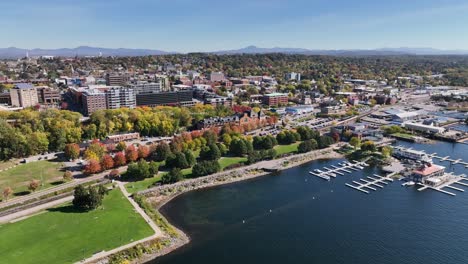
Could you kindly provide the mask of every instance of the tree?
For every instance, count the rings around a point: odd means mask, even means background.
[[[246,140],[238,138],[235,138],[231,143],[229,149],[229,151],[232,155],[237,156],[242,156],[248,153],[248,148],[246,144]]]
[[[215,173],[220,171],[221,169],[219,162],[216,160],[209,160],[207,161],[202,161],[194,165],[193,169],[192,170],[192,175],[196,177],[203,176]]]
[[[361,140],[360,139],[356,137],[352,137],[349,142],[350,145],[354,147],[354,149],[358,149],[356,148],[360,147],[361,143]]]
[[[4,188],[3,192],[3,196],[6,201],[7,201],[9,197],[13,194],[13,189],[11,187],[8,187]]]
[[[150,162],[149,163],[149,171],[151,175],[154,175],[158,174],[159,166],[157,162],[153,161],[152,161]]]
[[[68,144],[66,145],[64,150],[65,156],[69,159],[70,159],[74,160],[78,158],[80,153],[80,148],[78,144],[74,143],[70,144]]]
[[[333,138],[332,138],[328,136],[320,136],[318,142],[317,140],[320,149],[325,148],[326,148],[332,145],[334,142]]]
[[[145,159],[149,156],[150,152],[148,147],[141,145],[143,146],[139,146],[138,151],[138,157],[144,159]]]
[[[211,144],[201,149],[200,154],[200,159],[203,160],[217,160],[221,157],[221,153],[219,149],[216,144]]]
[[[180,181],[182,178],[183,180],[183,175],[180,169],[178,168],[173,168],[170,172],[163,175],[161,179],[161,183],[166,184],[174,183]]]
[[[91,160],[89,160],[87,164],[86,164],[83,172],[85,173],[83,174],[89,175],[97,173],[101,171],[102,170],[101,166],[99,162],[93,159]]]
[[[116,145],[116,150],[119,151],[124,151],[127,147],[125,142],[122,141],[120,142]]]
[[[361,150],[366,151],[375,152],[377,149],[373,141],[368,140],[368,141],[363,142],[361,146]]]
[[[167,158],[171,153],[171,152],[170,148],[168,144],[164,142],[162,142],[158,144],[154,153],[153,152],[153,157],[155,160],[160,162],[166,160]]]
[[[109,155],[104,155],[101,161],[101,166],[103,170],[107,170],[113,168],[114,166],[114,162],[113,158]]]
[[[299,153],[303,153],[308,152],[314,150],[318,148],[318,144],[316,140],[314,139],[309,139],[311,140],[307,140],[300,143],[298,147],[298,151]]]
[[[101,143],[97,141],[94,141],[94,142],[90,144],[86,150],[85,149],[84,155],[86,159],[92,159],[101,160],[102,158],[105,154],[107,150],[104,144]]]
[[[194,156],[192,151],[190,150],[185,150],[184,152],[185,158],[190,168],[192,166],[196,163],[196,160]]]
[[[169,155],[166,160],[166,166],[170,168],[179,168],[183,169],[188,168],[190,167],[189,163],[188,163],[184,154],[180,152],[176,152]]]
[[[386,158],[390,157],[392,154],[392,150],[393,150],[392,148],[388,146],[383,146],[385,147],[382,147],[381,151],[382,155]]]
[[[73,175],[71,171],[67,170],[64,172],[63,179],[65,181],[69,181],[73,179]]]
[[[138,152],[135,146],[131,145],[130,146],[129,145],[125,151],[125,156],[127,161],[132,162],[136,161],[138,158]]]
[[[40,181],[38,180],[33,179],[32,182],[31,180],[28,186],[28,190],[32,191],[30,192],[34,192],[39,188],[40,184]]]
[[[203,138],[205,138],[207,143],[207,145],[215,144],[217,141],[217,135],[214,131],[210,130],[205,130],[203,134]]]
[[[126,163],[126,158],[123,152],[119,152],[115,154],[114,159],[114,166],[118,167],[121,166],[125,165]]]
[[[74,191],[74,198],[72,202],[75,207],[81,210],[85,210],[86,211],[95,209],[101,205],[104,195],[107,194],[107,191],[103,189],[104,187],[89,186],[86,190],[82,185],[78,185]]]
[[[131,163],[128,167],[125,176],[132,179],[136,179],[140,180],[151,177],[152,175],[150,172],[150,165],[145,160],[141,159],[138,163]]]

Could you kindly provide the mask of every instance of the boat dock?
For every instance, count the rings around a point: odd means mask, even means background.
[[[418,191],[422,191],[428,189],[434,190],[451,196],[456,196],[456,194],[452,192],[443,189],[446,188],[460,192],[464,192],[465,190],[461,188],[452,185],[457,184],[463,186],[468,187],[468,183],[463,181],[468,181],[468,179],[464,174],[460,175],[456,176],[458,175],[447,174],[448,180],[445,181],[439,185],[435,186],[432,186],[421,183],[417,184],[422,187],[418,189]]]
[[[355,161],[351,162],[346,161],[338,164],[340,166],[331,165],[332,168],[323,167],[322,170],[318,169],[313,170],[308,172],[313,175],[328,181],[332,178],[336,178],[338,174],[339,175],[344,176],[346,172],[347,173],[351,173],[354,171],[358,171],[363,169],[369,165],[364,162]]]
[[[353,184],[346,183],[345,185],[356,190],[369,194],[371,192],[368,190],[377,191],[377,188],[383,189],[385,185],[389,185],[389,182],[393,182],[393,180],[391,177],[393,174],[384,177],[376,174],[372,175],[374,176],[368,176],[367,178],[363,179],[362,178],[357,181],[352,181]]]

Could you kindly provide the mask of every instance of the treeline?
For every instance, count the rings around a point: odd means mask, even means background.
[[[28,109],[17,112],[0,111],[0,160],[24,157],[50,151],[63,151],[66,144],[78,143],[86,139],[104,139],[110,135],[118,133],[138,132],[143,136],[171,136],[180,131],[190,127],[201,119],[216,116],[223,116],[233,114],[231,110],[225,107],[217,107],[199,104],[189,109],[177,107],[157,107],[153,108],[145,107],[134,109],[99,110],[92,114],[89,122],[83,124],[79,121],[82,116],[78,113],[64,110],[50,109],[43,111]]]

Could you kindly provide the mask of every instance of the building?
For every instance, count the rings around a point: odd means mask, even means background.
[[[193,90],[180,90],[182,91],[166,92],[147,94],[136,94],[136,102],[137,106],[149,106],[168,105],[172,105],[189,106],[194,104],[193,97]]]
[[[105,92],[100,91],[96,89],[88,89],[83,92],[82,95],[83,111],[84,115],[88,116],[92,114],[94,112],[98,110],[107,109],[106,96]]]
[[[444,175],[445,173],[445,167],[437,165],[430,163],[426,163],[414,170],[413,171],[410,177],[410,179],[416,182],[420,182],[429,184],[430,185],[437,185],[438,181],[434,181],[434,177],[440,177]]]
[[[117,109],[122,107],[131,108],[135,108],[136,106],[136,99],[135,92],[133,88],[114,86],[115,87],[111,87],[105,91],[106,99],[106,105],[107,109]]]
[[[106,85],[109,86],[124,86],[129,80],[128,76],[124,75],[114,74],[107,74],[106,77]]]
[[[333,101],[329,102],[326,102],[321,104],[321,114],[328,115],[342,115],[346,114],[347,109],[347,105],[337,101]]]
[[[288,96],[287,94],[279,93],[272,93],[270,94],[265,94],[262,99],[262,103],[269,106],[273,106],[286,105],[288,102]]]
[[[225,77],[223,73],[221,72],[211,72],[210,77],[210,81],[215,82],[221,82],[225,80]]]
[[[136,95],[137,94],[141,94],[158,93],[162,91],[163,89],[162,81],[160,78],[158,81],[154,82],[148,82],[144,81],[135,83],[136,84],[131,84],[130,87],[134,89]]]
[[[209,104],[215,107],[218,106],[224,106],[231,107],[232,105],[232,98],[220,96],[215,96],[217,97],[207,98],[204,100],[204,104]]]
[[[0,93],[0,104],[12,105],[11,104],[11,100],[10,93]]]
[[[285,79],[288,81],[293,81],[300,82],[301,80],[301,75],[300,73],[290,72],[292,73],[288,73],[285,75]]]
[[[120,134],[107,136],[106,139],[109,140],[113,141],[113,143],[116,143],[129,140],[133,140],[141,138],[139,133],[127,133],[125,134]]]
[[[54,89],[47,87],[38,87],[36,88],[38,97],[39,103],[46,104],[56,104],[60,102],[61,100],[61,96],[59,90]]]
[[[294,115],[297,114],[302,114],[309,113],[313,112],[314,108],[312,106],[306,105],[300,105],[302,106],[286,107],[286,110],[285,108],[286,113]]]
[[[417,123],[403,123],[402,126],[410,130],[428,133],[432,133],[436,134],[437,133],[441,133],[445,132],[446,129],[442,127],[432,126],[433,125],[428,125]]]
[[[250,130],[256,127],[265,126],[268,122],[268,117],[261,111],[257,112],[250,110],[249,111],[245,111],[241,113],[237,113],[233,116],[223,117],[207,118],[199,121],[197,125],[198,129],[205,129],[215,127],[221,127],[225,125],[234,125],[245,129]]]
[[[10,91],[11,102],[12,106],[17,107],[22,107],[24,108],[34,106],[38,104],[39,103],[38,96],[36,89],[32,84],[26,83],[18,83]]]

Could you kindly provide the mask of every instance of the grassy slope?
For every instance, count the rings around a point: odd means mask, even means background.
[[[16,223],[7,224],[0,227],[0,254],[2,263],[19,263],[23,264],[32,263],[73,263],[102,250],[109,250],[128,243],[152,235],[153,231],[134,209],[119,190],[113,190],[104,198],[103,207],[90,212],[76,212],[70,204],[63,205],[49,210],[45,213],[37,215]]]
[[[278,155],[280,155],[290,153],[297,152],[298,148],[298,146],[300,143],[301,142],[297,142],[289,145],[281,145],[275,146],[275,150],[276,150]]]
[[[219,160],[220,165],[222,170],[228,166],[235,164],[237,164],[242,163],[247,161],[247,158],[245,157],[221,157]]]
[[[155,183],[161,180],[163,174],[161,173],[154,177],[145,179],[140,181],[132,182],[125,184],[125,187],[129,193],[135,193],[146,189],[153,185]]]
[[[44,186],[40,187],[39,190],[52,186],[52,183],[61,181],[63,176],[63,171],[61,171],[62,163],[60,162],[49,161],[43,160],[44,161],[30,162],[32,163],[21,164],[14,168],[9,169],[5,171],[0,172],[0,189],[10,186],[15,193],[26,192],[29,182],[34,179],[40,180],[43,179]]]

